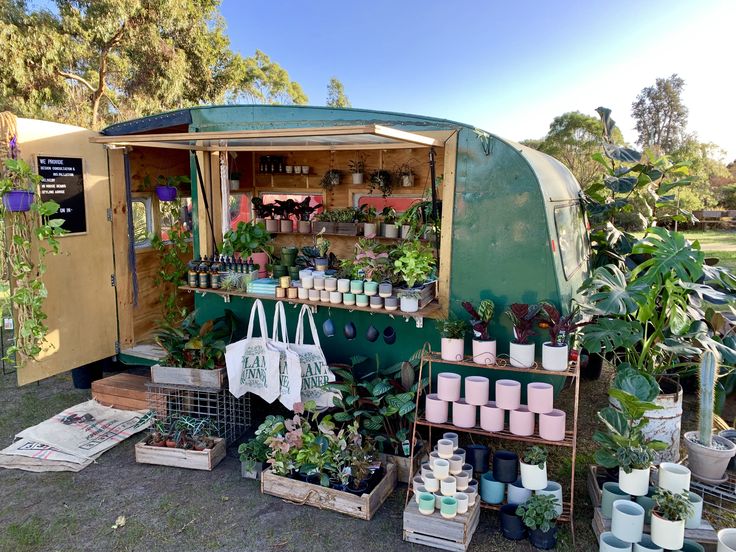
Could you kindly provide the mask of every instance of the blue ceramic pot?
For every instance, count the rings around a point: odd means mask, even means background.
[[[326,337],[332,337],[335,335],[335,331],[334,324],[331,319],[328,319],[324,321],[322,328],[323,332]]]
[[[492,472],[486,472],[481,479],[481,497],[483,501],[489,504],[499,504],[503,502],[505,494],[505,484],[494,479]]]

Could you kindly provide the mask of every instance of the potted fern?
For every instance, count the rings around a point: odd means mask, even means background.
[[[514,338],[510,344],[509,356],[511,365],[515,367],[528,368],[532,367],[534,363],[535,353],[535,344],[528,341],[534,335],[533,326],[539,315],[541,308],[540,304],[531,305],[518,303],[515,303],[510,305],[506,313],[512,322]]]
[[[699,427],[698,431],[690,431],[685,433],[685,442],[688,452],[688,465],[693,474],[698,478],[710,483],[722,482],[729,462],[736,453],[736,444],[721,436],[713,435],[713,417],[715,397],[715,387],[718,376],[718,364],[717,353],[707,349],[702,355],[698,370],[699,378],[699,410],[698,419]]]
[[[678,550],[682,548],[684,540],[685,522],[692,513],[692,508],[687,491],[677,494],[659,487],[654,496],[655,504],[652,510],[651,521],[651,539],[656,545],[669,550]]]
[[[477,311],[470,302],[463,302],[462,305],[471,318],[471,325],[473,333],[472,346],[472,359],[474,363],[485,365],[496,365],[496,340],[490,337],[489,329],[490,323],[493,317],[495,306],[491,300],[481,300]]]
[[[524,524],[529,530],[529,539],[531,544],[538,549],[551,549],[555,548],[557,541],[557,533],[556,520],[558,516],[557,510],[558,502],[556,497],[552,495],[535,495],[530,498],[524,503],[517,507],[517,515],[520,516]]]
[[[451,319],[439,320],[436,323],[438,331],[441,333],[441,359],[451,361],[461,361],[464,357],[464,337],[469,327],[468,321],[449,318]]]

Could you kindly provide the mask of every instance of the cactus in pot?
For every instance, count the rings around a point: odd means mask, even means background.
[[[702,355],[698,370],[699,386],[699,407],[698,416],[699,430],[685,433],[685,443],[688,450],[688,465],[694,476],[704,481],[713,483],[722,481],[730,459],[736,454],[736,444],[722,437],[713,435],[713,415],[715,399],[715,388],[719,369],[717,352],[710,350],[705,350]]]

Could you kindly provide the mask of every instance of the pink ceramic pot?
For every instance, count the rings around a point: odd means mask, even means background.
[[[491,432],[498,432],[504,430],[504,423],[505,411],[497,407],[495,402],[492,401],[480,407],[480,425],[483,430]]]
[[[263,252],[258,252],[252,254],[249,258],[254,264],[258,265],[258,274],[259,278],[265,278],[267,274],[266,267],[268,261],[268,257],[267,253]]]
[[[528,407],[531,412],[540,414],[549,412],[553,410],[554,389],[551,384],[538,382],[534,382],[527,385],[527,401]]]
[[[460,392],[462,379],[460,375],[450,372],[443,372],[438,374],[437,379],[437,395],[439,399],[446,401],[453,402],[460,399]]]
[[[435,423],[446,423],[448,418],[448,405],[449,403],[438,398],[437,394],[429,394],[426,396],[425,407],[425,416],[428,422]]]
[[[554,409],[549,412],[540,414],[539,419],[539,433],[541,438],[552,441],[564,441],[565,435],[566,413],[561,410]]]
[[[473,362],[484,365],[496,365],[496,340],[486,341],[472,340]]]
[[[490,383],[488,378],[480,376],[470,376],[465,378],[465,401],[469,404],[478,406],[485,405],[489,399],[489,391]]]
[[[472,428],[476,426],[477,422],[477,406],[469,404],[464,400],[462,399],[457,401],[453,402],[452,418],[452,422],[456,427],[467,428]]]
[[[534,434],[535,424],[535,414],[528,409],[526,405],[520,405],[518,409],[510,411],[510,430],[512,434],[522,436],[530,436]]]
[[[497,407],[506,410],[514,410],[520,407],[521,389],[521,385],[518,381],[505,379],[496,380],[495,393],[495,402]]]
[[[449,361],[462,361],[464,357],[464,339],[441,338],[441,359]]]

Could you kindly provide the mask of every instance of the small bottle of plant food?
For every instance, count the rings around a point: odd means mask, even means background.
[[[188,269],[187,278],[188,286],[194,288],[198,287],[198,266],[200,262],[199,256],[188,263]]]
[[[221,266],[219,262],[215,262],[212,266],[210,272],[210,287],[213,289],[220,289],[220,268]]]
[[[205,256],[199,265],[198,270],[198,274],[199,286],[197,287],[204,288],[209,288],[209,268],[208,263]]]
[[[252,273],[257,271],[255,264],[253,262],[252,258],[249,258],[247,261],[247,273]]]

